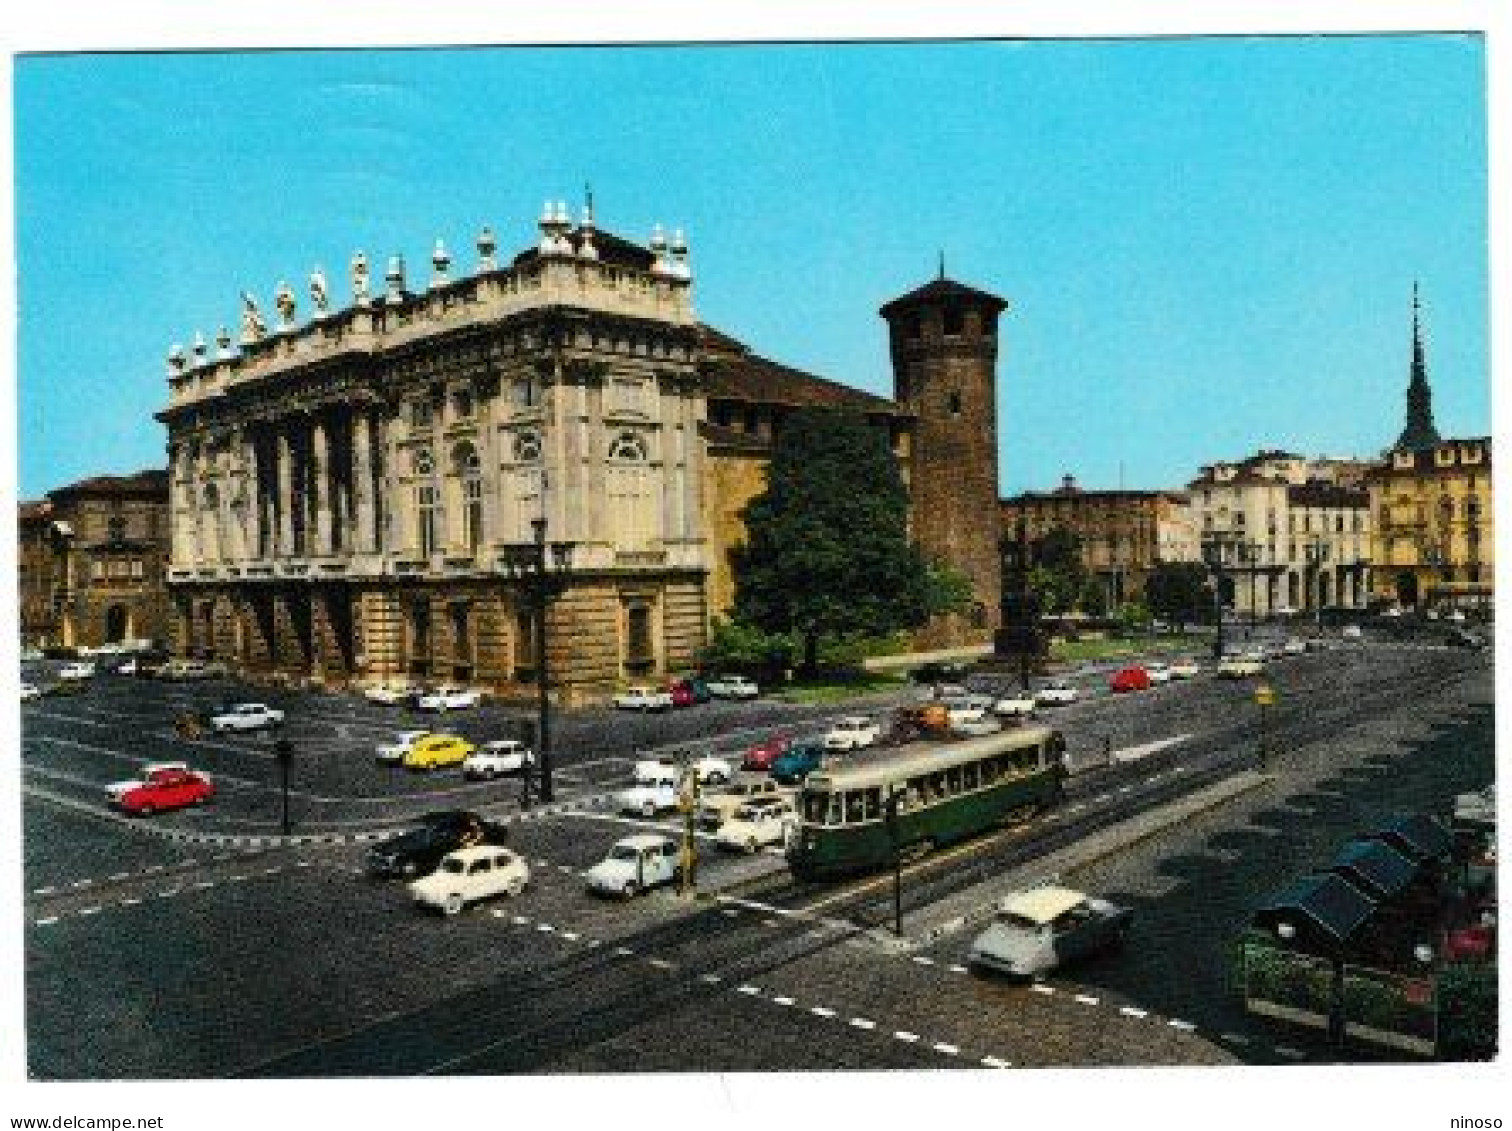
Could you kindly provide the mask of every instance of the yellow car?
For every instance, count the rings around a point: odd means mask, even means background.
[[[475,746],[463,738],[454,735],[434,734],[418,740],[403,757],[403,765],[409,769],[430,770],[444,766],[459,765],[475,750]]]

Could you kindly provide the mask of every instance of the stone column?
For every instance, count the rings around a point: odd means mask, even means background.
[[[279,424],[275,439],[277,468],[276,485],[278,496],[274,503],[278,526],[275,544],[275,556],[288,557],[293,554],[293,518],[292,513],[293,491],[293,455],[289,420],[284,420]]]
[[[261,493],[261,472],[255,435],[249,428],[241,434],[243,468],[246,504],[245,509],[245,533],[241,556],[245,561],[258,558],[261,541],[261,532],[263,500]]]
[[[310,467],[308,497],[307,539],[313,535],[312,554],[323,556],[331,554],[332,510],[334,503],[331,488],[330,446],[324,420],[317,416],[310,420]]]
[[[352,550],[357,553],[371,553],[377,550],[377,534],[374,524],[374,497],[376,486],[372,468],[371,423],[367,410],[359,409],[352,414],[352,486],[355,521],[351,526]]]
[[[407,516],[411,513],[412,501],[401,485],[403,470],[398,464],[397,446],[402,430],[402,424],[396,408],[394,414],[381,421],[379,432],[380,443],[374,470],[377,485],[375,496],[378,513],[376,518],[380,552],[397,552],[406,553],[417,543],[411,538]]]

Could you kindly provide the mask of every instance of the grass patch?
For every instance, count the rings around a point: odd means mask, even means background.
[[[1201,651],[1212,646],[1200,636],[1181,637],[1147,637],[1067,640],[1056,640],[1051,644],[1050,655],[1052,662],[1073,663],[1139,655],[1176,655]]]
[[[908,684],[904,675],[860,670],[823,673],[811,679],[799,678],[772,694],[771,698],[784,702],[802,705],[822,704],[840,701],[862,694],[892,690]]]

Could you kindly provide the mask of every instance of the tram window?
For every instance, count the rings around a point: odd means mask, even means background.
[[[816,824],[823,824],[828,805],[828,795],[823,793],[809,793],[805,797],[804,817],[806,821]]]
[[[864,792],[865,804],[864,818],[868,820],[875,820],[881,815],[881,790],[877,787],[871,787]]]
[[[984,760],[981,764],[981,774],[983,785],[990,784],[998,779],[1000,775],[1000,766],[997,757],[992,757]]]
[[[970,790],[975,790],[978,786],[978,767],[976,763],[968,763],[962,769],[963,784],[965,789]]]
[[[945,776],[943,772],[938,772],[931,775],[929,779],[929,795],[932,801],[941,799],[946,795],[945,782]]]
[[[962,783],[961,767],[951,767],[946,771],[947,787],[947,794],[950,796],[958,795],[961,791]]]
[[[908,781],[904,807],[910,809],[921,807],[925,802],[925,783],[923,778],[913,778]]]
[[[851,823],[860,823],[864,818],[864,798],[863,791],[851,791],[846,794],[846,822]]]
[[[826,823],[830,825],[839,825],[843,823],[842,806],[841,796],[837,793],[830,796],[830,801]]]

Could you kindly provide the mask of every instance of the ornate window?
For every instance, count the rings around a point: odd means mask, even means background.
[[[542,454],[541,439],[539,434],[535,432],[521,432],[515,438],[513,448],[514,461],[521,463],[532,463],[540,461]]]
[[[471,418],[474,414],[475,408],[475,402],[472,390],[465,386],[454,391],[452,398],[453,409],[455,416],[461,419]]]
[[[119,543],[126,540],[127,522],[124,516],[117,515],[109,518],[108,523],[108,540],[113,543]]]
[[[609,460],[617,462],[645,462],[648,458],[647,449],[643,438],[631,432],[622,432],[610,443]]]
[[[416,487],[416,503],[418,518],[419,551],[422,556],[428,556],[434,553],[438,546],[438,506],[437,491],[434,485],[426,483]]]
[[[457,467],[462,483],[463,542],[469,550],[475,552],[480,548],[483,540],[482,472],[481,461],[476,449],[469,444],[460,445],[456,454]]]
[[[526,408],[536,406],[539,401],[538,384],[533,378],[523,377],[513,381],[510,386],[510,402],[514,408]]]
[[[414,474],[428,476],[434,474],[434,458],[430,450],[421,448],[412,455],[412,469]]]
[[[409,423],[412,428],[427,428],[433,424],[434,408],[433,403],[428,395],[413,399],[409,405]]]

